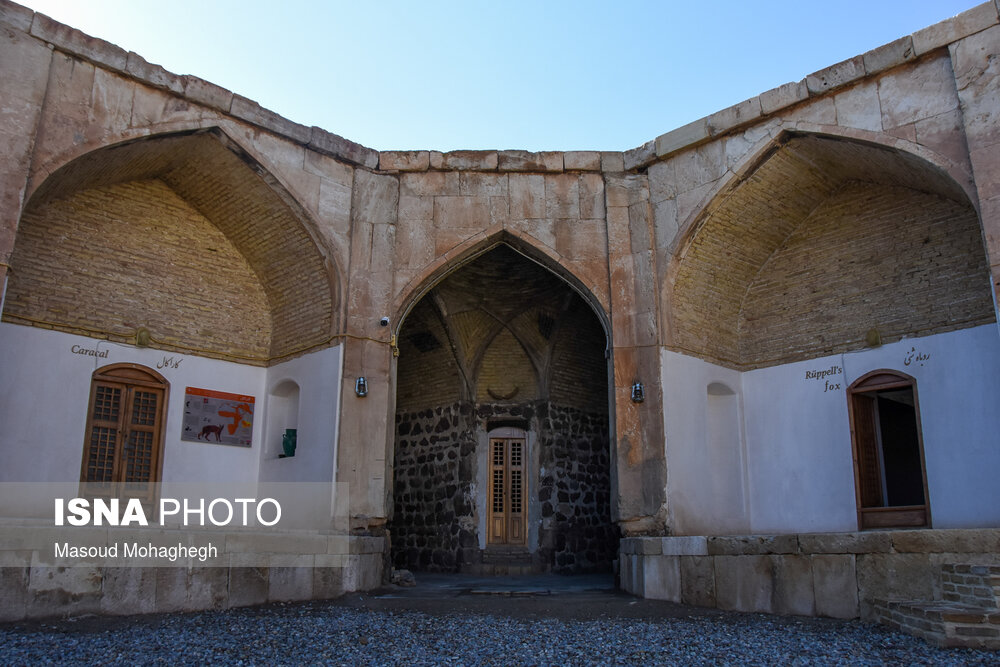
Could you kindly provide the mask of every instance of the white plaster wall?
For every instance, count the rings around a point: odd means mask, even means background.
[[[719,465],[726,476],[734,462],[703,448],[709,438],[704,419],[708,383],[721,382],[741,394],[746,461],[748,522],[745,532],[766,533],[857,531],[855,489],[846,387],[867,372],[884,368],[903,372],[916,378],[933,528],[1000,527],[1000,432],[996,416],[1000,398],[1000,335],[995,324],[976,328],[905,340],[873,349],[740,373],[665,350],[663,357],[664,412],[668,502],[675,534],[726,534],[734,529],[731,518],[740,514],[736,495],[711,486]],[[819,371],[839,367],[841,372],[822,378],[806,378],[806,371]]]
[[[265,432],[264,445],[260,450],[260,479],[267,482],[290,481],[330,482],[335,479],[343,350],[341,345],[305,355],[268,368],[266,375],[267,392],[263,396],[266,405],[269,393],[284,382],[293,381],[299,386],[297,425],[297,447],[294,457],[277,458],[282,451],[279,433],[288,425],[272,423],[279,417],[265,414],[264,425]]]
[[[122,362],[136,363],[158,370],[170,384],[166,418],[163,465],[163,482],[253,482],[257,480],[266,369],[143,348],[0,322],[0,456],[0,481],[79,481],[92,374],[100,366]],[[185,388],[189,386],[256,396],[252,448],[212,444],[180,441]],[[71,353],[72,346],[109,352],[105,359]]]
[[[846,370],[850,383],[871,369],[892,368],[916,378],[933,528],[1000,527],[1000,421],[997,416],[1000,405],[1000,338],[996,324],[971,329],[904,341],[865,353],[846,356]],[[918,353],[929,358],[921,361],[911,358]]]
[[[665,350],[662,365],[664,396],[665,450],[667,473],[667,503],[672,533],[680,535],[710,534],[714,535],[746,533],[750,527],[745,486],[745,469],[740,417],[741,387],[741,373],[686,356]],[[710,402],[735,403],[735,423],[709,424]],[[731,396],[709,396],[708,387],[714,383],[722,384],[734,392]]]

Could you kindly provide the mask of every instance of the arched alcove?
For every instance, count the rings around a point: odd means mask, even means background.
[[[144,138],[90,152],[57,170],[35,192],[22,213],[11,260],[12,270],[3,315],[6,321],[115,340],[133,341],[139,327],[148,329],[150,346],[262,365],[330,342],[334,329],[338,289],[335,268],[313,236],[304,213],[265,170],[222,133],[214,130]]]
[[[300,387],[294,380],[284,380],[277,383],[268,393],[267,418],[267,430],[265,440],[265,457],[270,458],[279,458],[289,456],[294,456],[294,451],[288,452],[283,447],[283,439],[290,429],[297,435],[299,420],[299,403]]]
[[[607,341],[601,321],[578,293],[561,278],[503,243],[479,255],[434,284],[414,306],[399,329],[392,531],[393,558],[397,567],[425,570],[495,573],[526,570],[588,571],[609,569],[617,551],[617,532],[610,518],[610,449],[608,399]],[[508,488],[518,474],[524,497],[516,507],[495,493],[497,488]],[[523,532],[487,529],[487,517],[509,527],[513,510],[526,527]],[[494,438],[490,434],[513,428],[524,432],[524,438]]]
[[[890,148],[834,137],[804,135],[791,137],[763,156],[760,163],[708,206],[679,253],[670,288],[673,349],[737,369],[765,367],[863,348],[873,328],[884,342],[982,325],[994,320],[982,234],[977,215],[961,187],[943,171],[920,158]]]

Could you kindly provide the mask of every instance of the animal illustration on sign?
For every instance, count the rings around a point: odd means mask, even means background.
[[[221,442],[221,433],[225,425],[216,425],[208,424],[203,427],[197,438],[201,440],[203,436],[207,442],[212,434],[214,434],[217,442]]]

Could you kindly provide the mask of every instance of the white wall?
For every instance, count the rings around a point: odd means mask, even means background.
[[[266,375],[267,391],[262,397],[265,405],[271,392],[291,381],[298,385],[297,446],[294,457],[280,459],[281,448],[280,433],[288,424],[289,415],[266,415],[264,446],[260,450],[260,479],[267,482],[292,481],[331,482],[335,476],[342,367],[342,345],[292,359],[269,368]]]
[[[662,367],[663,375],[667,481],[667,502],[672,533],[682,535],[705,534],[740,534],[749,531],[749,517],[745,485],[745,470],[741,423],[741,378],[738,372],[672,352],[664,352]],[[733,394],[719,393],[722,385]]]
[[[933,528],[1000,526],[1000,433],[996,416],[1000,400],[1000,338],[995,324],[902,341],[879,348],[740,373],[668,351],[663,352],[665,444],[668,504],[675,534],[725,534],[740,529],[743,513],[749,510],[746,532],[765,533],[852,531],[857,529],[855,492],[846,387],[869,371],[887,367],[916,378]],[[740,465],[733,452],[726,449],[705,422],[709,401],[706,387],[714,381],[727,385],[741,398],[748,485],[745,504],[736,493],[733,466]],[[840,371],[822,378],[806,376],[807,372],[835,369]]]
[[[0,481],[79,481],[92,374],[98,367],[121,362],[137,363],[159,371],[170,384],[167,406],[162,481],[185,482],[256,482],[258,475],[266,369],[192,356],[148,349],[0,322],[0,451],[4,459],[0,469]],[[180,440],[185,390],[187,386],[255,396],[253,446],[249,448]],[[108,353],[105,359],[72,353],[73,346]]]

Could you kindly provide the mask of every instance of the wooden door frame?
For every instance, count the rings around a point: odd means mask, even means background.
[[[931,506],[928,488],[921,419],[916,379],[902,372],[889,369],[877,369],[862,375],[847,388],[847,398],[852,450],[858,530],[885,528],[928,528],[932,527]],[[906,506],[863,507],[861,492],[861,477],[859,447],[855,409],[855,395],[907,387],[912,391],[917,435],[917,444],[920,463],[924,505]]]
[[[80,480],[82,495],[92,495],[87,489],[87,469],[93,420],[94,401],[99,383],[122,385],[127,388],[144,388],[161,392],[161,399],[157,417],[158,424],[154,438],[155,454],[151,466],[148,492],[144,496],[145,501],[154,501],[156,494],[156,484],[161,481],[162,473],[169,392],[169,383],[166,378],[151,368],[136,363],[115,363],[96,369],[92,375],[83,447],[81,455]],[[112,497],[121,497],[124,486],[124,472],[125,458],[120,451],[124,445],[124,430],[119,429],[116,438],[116,447],[114,467],[112,474]],[[130,393],[126,392],[122,399],[121,413],[119,417],[119,424],[129,417]]]
[[[529,541],[529,528],[530,504],[529,500],[531,460],[529,454],[529,442],[528,433],[519,428],[506,427],[493,430],[487,434],[487,454],[486,465],[487,469],[486,508],[486,546],[527,546]],[[510,542],[507,534],[509,527],[510,515],[508,506],[510,483],[509,475],[510,449],[510,441],[519,441],[522,445],[521,479],[522,539],[518,542]],[[493,471],[495,465],[493,461],[494,452],[493,448],[496,441],[504,441],[504,491],[506,495],[504,509],[503,542],[494,542],[495,532],[493,527],[494,517],[494,490]]]

